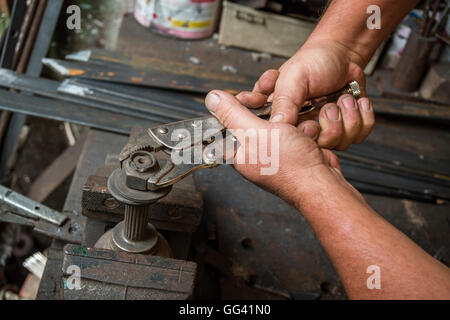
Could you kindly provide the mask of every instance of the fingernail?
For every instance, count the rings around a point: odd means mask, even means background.
[[[268,97],[267,101],[270,102],[274,101],[273,100],[273,98],[274,94],[272,92]]]
[[[356,109],[356,105],[355,101],[353,97],[348,96],[343,99],[343,103],[346,109],[347,108],[349,110]]]
[[[328,107],[326,111],[326,116],[327,114],[328,119],[335,121],[338,121],[340,117],[340,115],[338,107],[335,105]]]
[[[211,111],[214,112],[216,111],[217,107],[220,102],[220,98],[216,93],[212,92],[208,94],[205,100],[206,107]]]
[[[303,128],[303,132],[314,140],[318,137],[320,131],[318,126],[310,125],[308,125]]]
[[[278,114],[273,115],[270,120],[270,122],[281,122],[284,118],[284,114],[280,113],[276,113]]]
[[[367,99],[364,99],[360,100],[361,107],[363,111],[368,112],[372,111],[371,110],[371,104],[369,100]]]

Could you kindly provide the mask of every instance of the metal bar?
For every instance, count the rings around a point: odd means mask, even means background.
[[[63,4],[63,0],[55,0],[49,1],[45,0],[41,0],[38,5],[37,11],[39,11],[39,7],[44,6],[40,4],[45,3],[45,10],[42,17],[39,20],[39,30],[34,41],[33,42],[31,55],[28,59],[25,55],[22,61],[29,60],[23,67],[26,65],[26,74],[33,76],[37,76],[41,73],[42,67],[42,59],[47,53],[54,30]],[[8,163],[10,158],[16,151],[18,138],[21,130],[26,120],[26,116],[22,114],[13,114],[2,147],[0,158],[0,179],[4,179],[8,174]],[[34,21],[32,22],[32,29],[34,25]],[[19,61],[18,69],[21,64]],[[36,13],[34,20],[38,14]],[[24,52],[27,50],[24,47]]]
[[[363,193],[392,197],[415,200],[416,201],[430,202],[434,202],[437,200],[432,196],[423,194],[415,193],[409,191],[403,190],[397,188],[384,186],[380,186],[365,182],[358,181],[347,178],[350,184],[354,186],[357,190]]]
[[[82,62],[52,59],[47,59],[45,64],[62,77],[75,77],[93,79],[129,84],[144,86],[179,90],[200,93],[206,93],[214,89],[220,88],[232,92],[238,92],[246,90],[251,90],[251,85],[248,81],[244,83],[234,82],[217,79],[213,79],[203,78],[199,75],[194,75],[170,72],[162,70],[138,70],[126,65],[106,61],[98,62]]]
[[[382,114],[417,118],[423,120],[432,120],[445,123],[450,122],[450,106],[435,104],[428,102],[416,102],[403,99],[396,99],[377,97],[369,97],[373,105],[374,110],[376,114]]]
[[[347,179],[359,182],[368,183],[375,186],[401,190],[412,193],[425,195],[436,199],[450,199],[450,189],[441,187],[438,185],[424,182],[413,179],[400,176],[397,176],[383,172],[374,170],[374,168],[364,168],[361,166],[354,163],[349,163],[348,161],[341,159],[341,164],[343,175]]]
[[[340,159],[346,160],[349,163],[354,163],[354,165],[366,168],[375,168],[375,170],[383,172],[394,175],[402,176],[429,182],[430,183],[441,185],[448,187],[450,187],[450,177],[443,174],[440,174],[433,171],[421,169],[407,167],[402,164],[398,164],[390,163],[386,161],[373,159],[367,156],[361,156],[345,152],[336,151],[336,153]]]
[[[39,0],[37,6],[36,11],[32,20],[30,28],[29,33],[25,42],[25,46],[17,67],[17,69],[21,71],[27,69],[28,69],[30,58],[33,53],[35,44],[37,43],[37,39],[40,27],[47,3],[47,0]]]
[[[144,112],[137,112],[132,110],[128,110],[127,107],[119,107],[98,102],[86,100],[79,97],[60,93],[58,93],[59,82],[50,79],[30,77],[22,74],[14,73],[8,70],[0,69],[0,87],[10,88],[22,91],[28,93],[38,94],[38,95],[63,101],[86,105],[86,106],[110,112],[118,113],[148,120],[161,122],[162,123],[171,121],[172,119],[165,117],[156,116],[152,114],[147,110]]]
[[[38,0],[30,0],[25,17],[21,27],[21,29],[18,41],[16,48],[16,54],[13,61],[13,69],[20,72],[25,71],[17,69],[17,65],[21,58],[24,51],[24,47],[27,40],[28,33],[31,26],[36,9]]]
[[[35,216],[46,221],[53,223],[60,226],[68,217],[60,213],[22,195],[17,193],[10,189],[0,185],[0,201],[3,202],[11,207],[14,212],[16,209],[18,214],[22,214]]]
[[[385,144],[375,143],[371,141],[366,141],[362,144],[349,146],[351,147],[343,153],[356,156],[360,158],[370,159],[379,162],[387,163],[387,164],[405,168],[417,169],[421,171],[431,172],[433,176],[450,176],[450,169],[447,161],[441,159],[438,154],[431,156],[425,156],[417,153],[405,151],[398,148],[391,147]],[[341,152],[338,152],[340,157]],[[430,170],[427,168],[433,168]]]
[[[191,90],[183,85],[183,81],[178,83],[179,79],[189,80],[185,84],[196,92],[206,92],[214,88],[237,92],[251,89],[256,81],[257,77],[240,73],[231,73],[223,71],[213,70],[200,64],[189,63],[184,60],[172,59],[164,57],[160,58],[147,54],[143,55],[131,54],[96,48],[92,48],[89,55],[85,57],[84,61],[103,67],[116,66],[122,69],[139,71],[143,76],[148,75],[150,80],[149,85],[167,85],[167,80],[172,87],[181,90]],[[73,54],[65,58],[73,57]],[[110,77],[106,73],[105,77]],[[167,50],[175,49],[173,47]],[[154,80],[151,76],[155,76]]]
[[[97,88],[89,85],[79,84],[75,81],[68,79],[62,84],[57,81],[44,78],[31,77],[23,74],[15,73],[9,70],[4,69],[0,69],[0,87],[10,88],[64,101],[82,104],[99,109],[150,120],[157,121],[163,123],[201,116],[206,113],[191,111],[189,109],[173,108],[179,110],[178,114],[171,114],[167,109],[163,102],[159,104],[162,106],[154,106],[153,102],[141,103],[136,104],[131,97],[129,99],[121,98],[121,101],[114,100],[107,95],[113,92],[99,87],[99,90],[105,90],[106,94],[98,99]]]
[[[70,79],[66,79],[58,88],[58,92],[76,96],[85,100],[90,100],[116,106],[122,109],[130,109],[139,113],[147,114],[150,110],[148,105],[138,102],[134,102],[116,95],[112,92],[108,92],[103,89],[99,89],[81,84],[73,83]],[[151,114],[155,116],[163,117],[167,119],[178,120],[182,120],[191,117],[198,117],[205,114],[194,114],[183,112],[174,111],[170,109],[164,109],[151,106]]]
[[[16,46],[19,39],[19,32],[23,21],[25,17],[27,5],[26,6],[26,1],[15,1],[12,9],[11,16],[11,20],[8,28],[5,34],[4,45],[3,49],[1,53],[0,62],[0,66],[3,67],[12,68],[13,66],[14,55],[16,50]]]
[[[78,78],[72,78],[71,80],[77,83],[85,84],[110,91],[112,91],[124,98],[128,98],[150,104],[160,104],[164,108],[176,106],[176,110],[180,109],[203,113],[208,113],[204,105],[204,96],[202,95],[188,93],[170,90],[125,84],[88,79]]]
[[[188,95],[172,91],[164,90],[153,88],[145,88],[145,91],[141,91],[134,95],[130,93],[130,89],[137,86],[129,86],[121,84],[115,84],[112,90],[98,85],[103,81],[91,81],[91,83],[85,83],[79,79],[68,79],[63,82],[72,85],[76,85],[93,91],[93,94],[97,94],[102,95],[102,98],[107,100],[105,102],[118,105],[123,107],[130,103],[137,102],[136,106],[144,105],[143,111],[146,111],[146,105],[163,109],[166,116],[172,112],[181,113],[183,116],[188,114],[197,117],[207,114],[206,108],[204,106],[203,102],[200,102]],[[146,98],[140,97],[139,93],[143,93],[146,92]]]
[[[31,2],[25,13],[23,11],[26,7],[26,1],[15,1],[11,13],[11,20],[10,25],[2,38],[2,49],[0,61],[0,66],[3,68],[14,69],[17,62],[21,54],[21,50],[17,47],[21,47],[20,43],[24,41],[34,10],[35,1]],[[0,117],[0,147],[1,147],[5,134],[7,131],[8,125],[11,118],[11,113],[5,110]],[[18,37],[11,36],[17,32],[21,25],[22,27]]]
[[[10,210],[4,210],[4,209],[0,207],[0,222],[3,222],[12,224],[16,224],[30,227],[34,227],[35,223],[35,220],[15,214],[10,212]]]
[[[155,126],[162,123],[105,111],[78,104],[58,101],[53,99],[16,93],[4,90],[0,90],[0,109],[16,112],[39,117],[68,122],[99,129],[124,134],[129,134],[131,130],[134,126],[138,125],[144,128]]]

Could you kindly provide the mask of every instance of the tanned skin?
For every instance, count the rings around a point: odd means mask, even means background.
[[[347,182],[342,174],[338,159],[331,150],[344,150],[353,143],[360,143],[369,135],[374,125],[374,113],[369,99],[363,97],[357,101],[348,95],[342,96],[336,104],[329,104],[323,107],[316,119],[299,122],[298,113],[306,98],[321,96],[340,89],[351,80],[357,80],[364,86],[363,69],[380,44],[418,1],[402,0],[333,0],[320,22],[306,43],[278,70],[269,70],[262,75],[251,92],[243,92],[235,97],[223,91],[215,90],[209,93],[205,101],[208,108],[227,128],[234,132],[240,143],[245,145],[247,139],[237,129],[256,129],[279,130],[280,141],[267,141],[268,145],[277,142],[279,151],[279,170],[274,176],[261,175],[261,163],[254,165],[235,163],[235,167],[243,176],[279,196],[296,207],[308,221],[339,274],[350,298],[355,299],[450,299],[450,269],[433,258],[369,207],[362,195]],[[365,24],[369,16],[366,11],[370,5],[378,5],[381,10],[381,30],[369,30]],[[253,115],[247,108],[260,106],[268,100],[273,100],[273,110],[271,121],[265,121]],[[370,290],[367,286],[367,268],[372,265],[379,266],[381,273],[381,288]],[[238,149],[236,158],[249,151],[249,147]]]

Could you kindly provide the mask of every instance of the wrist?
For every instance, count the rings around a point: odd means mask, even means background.
[[[319,33],[317,34],[312,34],[305,43],[300,49],[299,52],[302,48],[317,47],[329,48],[335,52],[344,59],[346,60],[348,66],[354,64],[358,66],[363,69],[368,62],[361,50],[358,50],[354,41],[352,44],[348,44],[344,41],[339,40],[334,37],[330,37]]]
[[[309,173],[304,175],[301,181],[297,181],[297,191],[294,198],[294,206],[309,220],[310,216],[315,216],[322,212],[327,212],[331,210],[341,211],[345,207],[357,205],[366,205],[365,201],[361,194],[352,186],[347,182],[340,172],[325,165],[321,165],[310,169]]]

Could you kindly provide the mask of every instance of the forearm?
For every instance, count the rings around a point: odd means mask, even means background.
[[[353,53],[353,61],[363,68],[369,61],[376,50],[384,39],[386,39],[396,26],[401,22],[402,18],[410,12],[419,1],[417,0],[332,0],[329,6],[321,20],[308,40],[313,41],[314,39],[335,41],[341,44],[349,50],[349,54]],[[381,29],[376,29],[370,30],[367,26],[367,21],[370,15],[367,12],[367,8],[372,5],[377,5],[381,10]]]
[[[391,225],[370,208],[359,194],[337,174],[329,174],[317,173],[309,181],[308,191],[299,196],[298,207],[312,227],[339,274],[350,298],[359,299],[429,299],[450,298],[450,272],[448,268],[430,256],[402,233]],[[370,290],[367,286],[367,280],[370,274],[366,273],[368,267],[374,265],[380,267],[381,283],[381,290]]]

